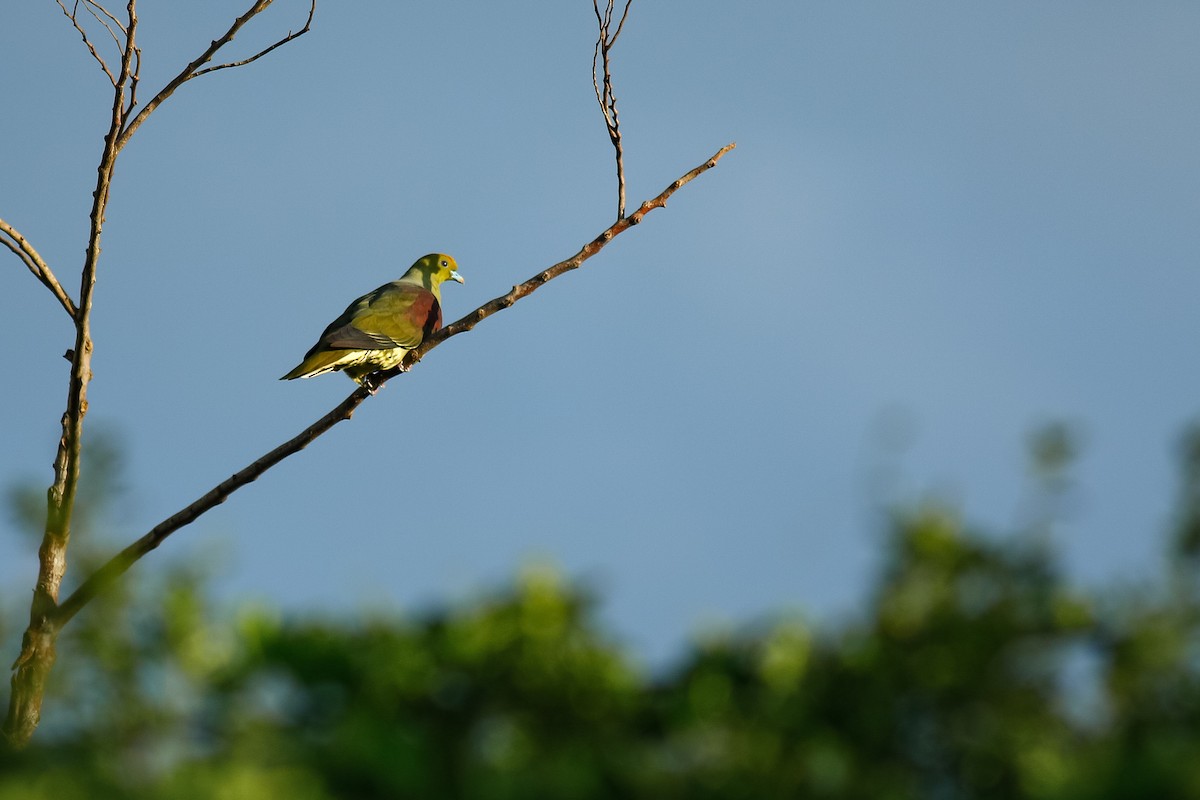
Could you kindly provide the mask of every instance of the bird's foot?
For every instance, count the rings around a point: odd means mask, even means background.
[[[363,377],[361,383],[362,386],[367,389],[370,395],[375,395],[380,388],[384,385],[385,381],[382,377],[380,372],[373,372]]]

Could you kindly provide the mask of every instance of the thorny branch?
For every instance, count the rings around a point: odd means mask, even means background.
[[[76,0],[69,12],[63,0],[56,0],[113,86],[111,114],[98,166],[78,303],[73,303],[36,250],[12,227],[0,220],[0,240],[47,286],[73,318],[76,331],[75,344],[70,353],[71,366],[66,409],[61,419],[62,431],[53,465],[55,479],[48,491],[46,525],[39,553],[39,570],[31,604],[30,619],[14,669],[10,702],[1,735],[17,748],[26,744],[38,725],[45,682],[55,658],[55,641],[64,619],[58,600],[65,569],[79,474],[83,419],[87,412],[93,343],[90,324],[93,294],[111,182],[118,155],[141,124],[184,82],[213,69],[201,70],[245,24],[272,4],[273,0],[256,0],[247,12],[236,19],[229,29],[170,82],[133,119],[142,55],[137,43],[137,0],[126,0],[126,20],[122,23],[97,0]],[[114,71],[94,47],[78,15],[81,2],[93,19],[105,28],[120,50],[119,67]],[[246,65],[308,31],[317,1],[312,0],[304,29],[290,34],[250,58],[216,67],[222,68]]]
[[[626,197],[622,141],[616,100],[612,84],[610,52],[616,42],[626,20],[632,0],[627,0],[615,32],[610,33],[615,0],[608,0],[605,12],[600,11],[599,0],[592,0],[599,28],[599,34],[594,52],[592,68],[594,90],[605,119],[606,127],[615,151],[618,186],[618,220],[625,216]],[[602,74],[602,79],[598,71],[598,67]]]

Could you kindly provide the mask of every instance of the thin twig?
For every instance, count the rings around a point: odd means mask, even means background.
[[[94,59],[100,66],[110,81],[115,89],[118,81],[110,70],[104,59],[99,54],[91,42],[86,31],[79,23],[77,19],[78,0],[69,12],[62,0],[55,0],[64,14],[68,17],[77,31],[81,36],[85,45]]]
[[[140,72],[142,60],[142,53],[141,48],[135,45],[133,48],[133,60],[131,72],[129,79],[129,90],[127,103],[125,107],[124,118],[127,119],[137,105],[137,91],[140,84]]]
[[[312,0],[309,13],[304,26],[294,33],[289,31],[287,35],[254,55],[248,58],[233,62],[229,62],[198,70],[194,73],[193,78],[219,70],[247,65],[261,58],[280,46],[284,45],[309,31],[315,12],[316,0]]]
[[[614,148],[618,183],[618,220],[625,216],[626,197],[622,142],[617,105],[612,83],[610,53],[626,21],[632,0],[627,0],[616,31],[609,35],[615,0],[608,0],[605,12],[601,13],[598,0],[592,0],[599,30],[599,35],[594,51],[592,68],[593,84],[597,100],[604,116],[607,130]],[[603,87],[597,71],[601,67]]]
[[[76,0],[69,12],[62,0],[55,0],[64,14],[71,20],[73,25],[80,34],[91,55],[100,65],[115,89],[117,81],[109,69],[107,64],[92,44],[86,30],[78,23],[78,10],[81,2],[85,9],[107,32],[119,51],[124,51],[121,36],[128,37],[128,28],[102,4],[96,0]],[[128,81],[128,97],[125,108],[125,117],[137,106],[137,88],[140,77],[141,57],[141,48],[135,46],[132,71]]]
[[[121,30],[122,34],[126,34],[126,29],[100,4],[91,0],[84,0],[86,11],[106,29],[114,43],[120,49],[122,46],[120,39],[117,34],[113,29],[110,20]],[[77,10],[78,4],[78,0],[75,7]]]
[[[360,386],[337,406],[297,435],[239,471],[178,512],[164,520],[116,555],[85,580],[53,613],[52,621],[56,631],[66,624],[94,597],[145,555],[160,545],[166,538],[224,501],[238,489],[253,481],[282,460],[298,452],[341,421],[350,419],[354,411],[372,392]],[[639,223],[652,209],[664,207],[672,194],[702,173],[716,166],[719,160],[735,146],[731,143],[720,150],[705,162],[677,179],[656,197],[643,203],[632,216],[617,221],[587,244],[575,255],[544,270],[500,297],[493,299],[436,333],[409,354],[404,367],[415,364],[428,352],[451,337],[473,329],[479,322],[530,294],[548,281],[580,266],[621,233]],[[376,388],[402,371],[398,368],[380,373]]]
[[[121,23],[117,17],[106,9],[103,5],[95,0],[86,0],[89,9],[94,16],[96,16],[96,10],[114,26],[120,31],[122,35],[127,35],[128,31],[125,25]],[[111,27],[102,21],[109,30],[112,33]],[[114,33],[114,41],[116,37]]]
[[[316,0],[311,0],[310,10],[304,27],[296,33],[292,33],[252,57],[241,62],[225,64],[210,68],[202,68],[224,47],[231,42],[244,25],[271,5],[275,0],[256,0],[242,16],[236,18],[228,30],[220,37],[212,41],[207,49],[189,64],[160,90],[125,127],[118,140],[118,149],[123,148],[130,138],[152,113],[184,83],[202,74],[206,74],[219,68],[223,69],[250,63],[278,47],[291,41],[308,32],[315,12]]]
[[[38,252],[21,234],[8,223],[0,218],[0,241],[20,258],[27,267],[51,292],[73,319],[77,314],[76,306]]]
[[[642,203],[632,215],[618,220],[571,257],[552,266],[515,286],[507,293],[486,303],[458,320],[440,329],[409,353],[401,366],[380,374],[384,380],[420,361],[427,353],[448,339],[472,329],[484,319],[508,307],[563,273],[576,269],[597,253],[615,237],[641,221],[652,209],[665,207],[669,198],[679,189],[716,165],[737,144],[729,143],[706,161],[674,181],[657,196]]]

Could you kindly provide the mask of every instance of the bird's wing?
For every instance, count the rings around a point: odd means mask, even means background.
[[[325,348],[360,350],[404,348],[410,349],[418,346],[427,334],[440,327],[441,322],[440,305],[432,292],[419,285],[392,281],[357,301],[323,333],[321,343]]]

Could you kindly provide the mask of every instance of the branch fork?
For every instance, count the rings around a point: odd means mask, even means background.
[[[610,33],[613,17],[615,0],[608,0],[605,10],[601,12],[598,0],[592,0],[599,29],[599,35],[595,46],[592,65],[593,82],[596,98],[601,108],[610,140],[614,148],[618,185],[618,220],[625,217],[626,196],[622,141],[617,105],[612,82],[610,53],[620,34],[627,17],[632,0],[627,0],[615,30]]]

